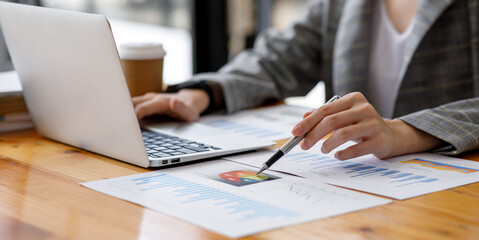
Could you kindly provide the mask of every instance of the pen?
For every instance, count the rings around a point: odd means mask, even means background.
[[[276,153],[268,160],[264,163],[262,167],[256,174],[257,175],[261,174],[263,171],[269,168],[282,157],[286,154],[298,144],[305,137],[306,133],[302,135],[297,137],[295,136],[291,137],[284,145],[280,147]],[[340,98],[337,94],[325,103],[325,105],[334,101]]]

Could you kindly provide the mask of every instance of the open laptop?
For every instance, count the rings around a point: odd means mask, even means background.
[[[196,123],[161,123],[144,126],[143,134],[136,117],[113,36],[107,19],[101,15],[76,12],[0,2],[0,22],[12,60],[21,82],[26,102],[37,131],[45,137],[106,156],[144,167],[157,167],[255,149],[273,145],[272,142],[224,132],[220,130]]]

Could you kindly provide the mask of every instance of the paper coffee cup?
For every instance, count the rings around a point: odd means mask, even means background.
[[[119,52],[124,72],[131,96],[133,97],[142,95],[148,92],[161,92],[163,85],[163,63],[166,53],[163,48],[162,44],[156,43],[129,43],[120,45]]]

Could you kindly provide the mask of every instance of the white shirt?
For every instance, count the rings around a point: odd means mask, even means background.
[[[407,41],[412,33],[412,28],[415,19],[410,22],[408,28],[400,34],[391,21],[387,12],[385,4],[383,0],[378,0],[376,5],[372,23],[371,41],[368,77],[367,83],[366,94],[367,99],[376,109],[381,116],[385,118],[392,118],[394,109],[395,102],[401,81],[400,77],[400,72],[405,62],[404,59]]]

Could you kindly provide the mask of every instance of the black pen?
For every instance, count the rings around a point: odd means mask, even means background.
[[[298,137],[294,136],[287,141],[284,145],[280,147],[276,153],[268,160],[264,163],[262,167],[256,174],[257,175],[261,174],[263,171],[269,168],[282,157],[286,154],[298,144],[305,137],[306,133]],[[330,100],[325,103],[326,104],[330,103],[340,98],[337,94],[330,99]]]

